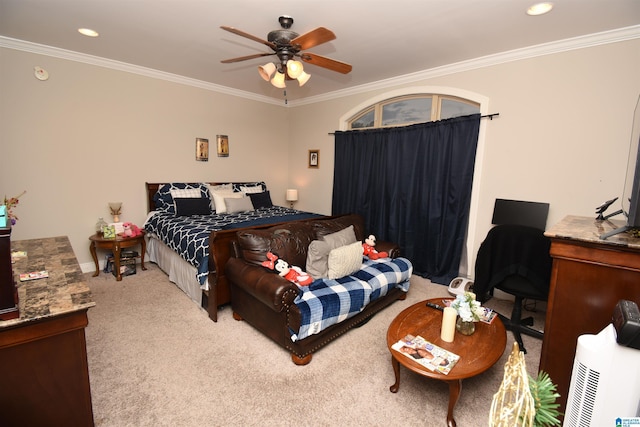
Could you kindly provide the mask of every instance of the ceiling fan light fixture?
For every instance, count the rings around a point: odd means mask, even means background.
[[[301,62],[294,60],[288,60],[286,65],[287,67],[287,73],[291,78],[296,79],[304,72],[303,65]]]
[[[311,75],[303,71],[302,72],[297,78],[300,87],[301,87],[310,79]]]
[[[271,84],[276,87],[279,88],[284,88],[286,87],[285,80],[285,74],[279,71],[277,71],[274,76],[271,80]]]
[[[273,63],[268,63],[266,64],[258,67],[259,73],[262,78],[266,81],[270,81],[271,77],[274,73],[276,70],[276,65]]]

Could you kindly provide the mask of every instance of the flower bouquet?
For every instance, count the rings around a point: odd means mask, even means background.
[[[485,314],[485,309],[482,307],[480,302],[476,301],[475,294],[468,292],[464,292],[466,293],[457,295],[456,299],[452,301],[451,305],[457,312],[462,321],[469,322],[478,322]]]
[[[17,196],[10,198],[4,197],[4,205],[6,206],[6,210],[7,218],[11,221],[11,225],[15,225],[18,219],[18,217],[14,214],[13,210],[19,203],[19,198],[23,196],[27,191],[23,191],[22,193]]]

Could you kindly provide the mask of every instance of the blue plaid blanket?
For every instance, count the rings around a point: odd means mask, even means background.
[[[412,274],[413,266],[408,259],[400,257],[393,259],[370,260],[365,258],[361,269],[352,275],[337,279],[317,279],[302,291],[294,301],[301,313],[302,317],[300,331],[291,331],[291,340],[295,341],[303,339],[311,335],[316,334],[330,326],[336,324],[361,312],[370,302],[386,295],[390,289],[397,287],[407,292],[409,288],[409,280]]]
[[[250,211],[237,213],[228,213],[205,215],[196,215],[188,217],[176,217],[174,213],[157,211],[145,222],[144,229],[155,236],[197,269],[197,279],[201,286],[205,285],[208,276],[209,242],[209,237],[212,231],[231,229],[318,217],[322,216],[281,206],[274,206],[269,208],[262,208]]]

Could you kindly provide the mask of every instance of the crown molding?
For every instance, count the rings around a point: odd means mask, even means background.
[[[382,80],[295,101],[289,101],[290,106],[297,106],[316,103],[376,90],[385,89],[418,82],[429,79],[491,66],[563,52],[635,39],[640,38],[640,25],[637,25],[599,33],[551,42],[524,48],[513,50],[438,67]]]
[[[382,80],[299,100],[291,100],[284,107],[292,107],[317,103],[371,91],[390,88],[443,76],[525,59],[640,38],[640,24],[619,29],[566,39],[486,56]],[[49,46],[0,36],[0,47],[18,50],[126,72],[163,80],[269,104],[283,106],[282,100],[256,94],[170,73],[126,63]]]
[[[11,38],[0,36],[0,46],[11,49],[63,59],[116,70],[185,85],[225,94],[276,105],[283,105],[281,100],[259,95],[253,93],[232,88],[158,70],[127,63],[68,50]]]

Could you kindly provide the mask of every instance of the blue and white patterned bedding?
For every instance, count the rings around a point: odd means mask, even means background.
[[[160,187],[153,198],[158,210],[151,213],[144,226],[146,232],[155,236],[197,269],[197,279],[201,286],[205,287],[208,274],[209,244],[209,237],[212,231],[254,226],[318,217],[323,215],[305,212],[281,206],[267,207],[244,212],[185,216],[175,216],[175,209],[171,195],[169,190],[176,189],[195,188],[200,190],[203,198],[209,198],[209,191],[206,184],[169,183]],[[251,186],[259,185],[266,191],[266,185],[262,182],[254,183],[233,183],[234,190],[239,191],[241,185]]]
[[[196,215],[188,217],[176,217],[173,213],[163,212],[155,212],[147,221],[144,227],[147,232],[156,236],[164,243],[197,269],[197,278],[202,287],[205,283],[208,275],[209,239],[210,233],[214,231],[290,221],[316,217],[321,215],[304,212],[282,206],[274,206],[270,208],[263,208],[251,211],[229,214],[229,213],[205,215]]]
[[[400,257],[393,259],[370,260],[365,257],[362,268],[352,275],[337,279],[318,279],[303,290],[294,301],[301,313],[301,326],[299,331],[291,331],[291,341],[301,340],[311,335],[316,334],[330,326],[336,324],[361,312],[370,302],[386,295],[390,289],[397,287],[407,292],[409,288],[409,281],[414,267],[408,259]]]

